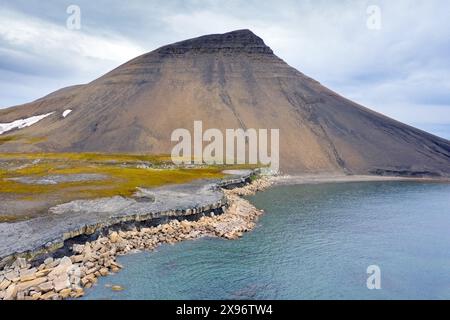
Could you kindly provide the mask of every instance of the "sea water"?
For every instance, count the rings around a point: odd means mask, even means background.
[[[256,228],[238,240],[208,238],[161,246],[154,252],[144,252],[120,257],[118,261],[126,267],[117,274],[102,278],[93,289],[87,290],[86,299],[450,299],[450,184],[407,182],[366,182],[362,183],[336,183],[309,185],[277,186],[248,198],[255,206],[265,211]],[[367,283],[372,274],[367,272],[368,266],[376,266],[379,270],[380,289],[370,289]],[[118,292],[112,291],[109,285],[121,285],[125,290]]]

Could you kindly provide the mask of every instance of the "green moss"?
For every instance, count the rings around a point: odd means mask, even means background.
[[[3,164],[3,169],[0,168],[0,202],[3,195],[11,199],[22,201],[39,201],[53,204],[66,202],[78,199],[89,199],[114,196],[119,195],[127,197],[132,196],[138,187],[150,188],[170,184],[186,183],[196,179],[215,179],[224,177],[223,170],[228,169],[254,169],[256,165],[235,165],[205,166],[194,168],[173,167],[170,157],[166,155],[141,155],[119,154],[89,153],[8,153],[0,155]],[[108,177],[103,180],[97,180],[77,182],[68,182],[50,185],[27,184],[9,180],[9,178],[30,177],[42,177],[50,175],[69,175],[72,174],[99,174]],[[28,217],[0,215],[0,222],[12,222],[29,218]],[[137,166],[142,163],[149,164],[151,168],[141,168]],[[41,214],[37,212],[34,216]]]
[[[68,191],[78,193],[80,192],[89,197],[120,195],[129,196],[135,191],[137,187],[153,187],[168,184],[172,184],[188,182],[195,179],[212,178],[219,178],[223,176],[218,169],[193,169],[159,170],[128,168],[122,168],[109,166],[99,167],[81,167],[64,169],[34,168],[29,168],[18,170],[13,177],[34,175],[61,174],[76,174],[89,173],[102,174],[110,177],[105,180],[60,183],[55,185],[24,184],[19,182],[7,180],[8,177],[3,177],[0,181],[0,193],[29,194],[33,195],[47,193]]]
[[[190,169],[177,168],[169,169],[154,169],[138,168],[137,164],[144,162],[159,166],[168,162],[168,156],[129,155],[121,154],[75,153],[35,153],[33,154],[1,154],[0,158],[13,162],[19,160],[21,165],[17,169],[5,170],[0,170],[0,193],[20,196],[19,200],[33,200],[42,196],[49,196],[56,197],[62,201],[67,201],[72,199],[106,197],[117,195],[130,196],[135,192],[137,187],[154,187],[169,184],[185,183],[197,179],[223,178],[222,167],[209,167]],[[68,175],[71,174],[100,174],[109,178],[102,180],[98,180],[78,182],[69,182],[52,185],[26,184],[9,180],[9,178],[28,177],[41,177],[51,175]],[[24,167],[23,163],[24,159],[30,161]],[[41,159],[38,163],[31,163],[37,159]]]

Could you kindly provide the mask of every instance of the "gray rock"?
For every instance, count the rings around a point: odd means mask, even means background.
[[[22,258],[18,257],[20,258],[17,258],[17,259],[13,265],[13,266],[18,267],[18,268],[23,269],[27,267],[27,263],[26,259]]]
[[[108,178],[108,176],[99,174],[67,174],[65,175],[51,175],[43,177],[32,177],[34,176],[24,177],[10,178],[6,180],[19,182],[25,184],[51,185],[54,184],[72,182],[95,181],[99,180],[103,180]]]
[[[35,252],[44,248],[52,248],[61,244],[67,239],[83,234],[89,234],[100,228],[105,228],[128,221],[140,221],[156,219],[168,219],[173,217],[187,215],[187,208],[199,208],[207,205],[216,206],[224,199],[224,193],[211,181],[196,181],[188,184],[159,187],[151,190],[155,197],[155,202],[140,202],[131,198],[116,197],[93,200],[78,200],[57,206],[50,209],[51,215],[14,223],[0,223],[0,260],[17,253]]]
[[[6,279],[5,279],[1,281],[0,284],[0,291],[3,291],[7,289],[11,283],[11,281]]]
[[[17,286],[15,284],[11,284],[5,292],[3,300],[12,300],[16,298],[17,292]]]
[[[64,257],[61,261],[59,265],[56,267],[48,274],[48,278],[51,279],[55,279],[63,275],[67,275],[70,270],[72,266],[72,263],[69,257]]]
[[[57,293],[58,292],[64,289],[69,288],[71,284],[69,278],[67,274],[63,274],[57,278],[53,280],[54,289]]]
[[[19,278],[19,275],[17,271],[11,271],[5,274],[5,278],[10,281],[13,281]]]
[[[53,282],[51,281],[47,281],[49,282],[45,282],[39,285],[38,284],[38,289],[44,292],[47,292],[53,290]]]
[[[33,274],[37,272],[37,269],[36,268],[32,268],[30,269],[24,269],[20,270],[20,277],[27,276]]]
[[[24,291],[30,288],[35,287],[47,281],[47,278],[43,277],[39,278],[37,278],[33,280],[19,283],[17,286],[17,290],[20,291]]]

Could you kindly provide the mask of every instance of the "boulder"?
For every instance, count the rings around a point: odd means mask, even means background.
[[[46,267],[46,266],[44,263],[38,266],[38,271],[44,270]]]
[[[92,248],[94,252],[103,251],[101,250],[105,247],[104,246],[102,243],[98,242],[94,244],[93,248]]]
[[[62,274],[57,278],[53,280],[54,290],[57,292],[59,292],[64,289],[69,288],[71,284],[69,278],[67,274]]]
[[[80,276],[81,278],[82,273],[81,268],[78,266],[76,266],[73,270],[72,275],[79,278]]]
[[[27,266],[27,262],[25,258],[17,258],[17,259],[13,265],[19,267],[21,269],[25,269]]]
[[[37,269],[40,271],[36,272],[36,277],[43,277],[48,275],[52,270],[53,269],[43,269],[41,270]]]
[[[52,300],[58,297],[58,294],[57,293],[53,291],[50,291],[44,294],[39,298],[42,300]]]
[[[43,283],[39,285],[38,284],[38,289],[43,292],[48,292],[52,290],[53,290],[53,283],[52,281],[48,281]]]
[[[24,291],[32,287],[36,287],[41,284],[47,281],[47,278],[43,277],[39,278],[38,278],[28,281],[19,283],[17,286],[17,290],[20,291]]]
[[[5,277],[6,279],[13,282],[17,282],[19,279],[19,275],[17,271],[11,271],[7,273],[6,272]]]
[[[83,253],[84,249],[85,249],[85,245],[78,244],[74,244],[72,248],[72,251],[75,253],[79,254]]]
[[[99,271],[99,272],[101,276],[105,276],[109,274],[109,272],[107,268],[101,268]]]
[[[36,271],[37,273],[37,269],[35,268],[31,268],[33,269],[24,269],[20,271],[20,282],[23,282],[33,280],[36,278],[37,278]]]
[[[59,292],[59,296],[63,299],[65,299],[69,297],[71,293],[72,290],[69,288],[65,289],[64,289]]]
[[[72,262],[70,258],[66,256],[62,258],[60,262],[60,265],[66,265],[71,266],[72,264]]]
[[[72,292],[71,295],[72,298],[78,298],[83,296],[84,294],[84,290],[81,288],[76,288],[75,291]]]
[[[83,277],[80,282],[81,282],[81,284],[83,287],[87,287],[85,286],[90,282],[88,277],[86,276],[87,277]]]
[[[72,262],[70,258],[66,257],[62,258],[58,266],[53,269],[48,275],[49,278],[54,279],[62,275],[63,274],[67,274],[72,266]]]
[[[46,266],[47,269],[52,269],[56,267],[60,264],[60,259],[57,259],[51,262],[47,265]]]
[[[42,294],[43,293],[40,292],[36,293],[31,296],[32,300],[37,300],[41,298]]]
[[[113,243],[117,243],[119,241],[119,237],[120,238],[118,233],[116,232],[112,232],[109,236],[109,238],[112,244]]]
[[[80,284],[81,278],[78,276],[71,276],[70,279],[71,284],[75,286],[80,286]]]
[[[32,268],[30,269],[21,269],[19,273],[20,275],[20,277],[36,273],[37,271],[37,269],[36,268]]]
[[[4,279],[0,284],[0,291],[3,291],[7,289],[12,282],[10,280]]]
[[[17,286],[15,284],[11,284],[7,289],[6,291],[3,299],[6,300],[14,300],[16,298],[17,294]]]
[[[89,269],[86,271],[86,275],[90,275],[93,274],[99,270],[99,267],[95,266],[93,268]]]
[[[82,255],[73,255],[75,256],[71,256],[71,259],[72,263],[80,263],[84,260],[84,256]]]

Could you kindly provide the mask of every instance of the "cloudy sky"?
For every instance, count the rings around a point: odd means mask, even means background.
[[[0,108],[28,102],[64,86],[89,82],[129,59],[165,44],[209,33],[219,33],[246,28],[261,36],[277,55],[299,70],[341,94],[366,106],[402,121],[450,139],[450,2],[446,0],[335,0],[278,0],[274,1],[254,0],[190,0],[157,1],[139,0],[120,1],[56,0],[0,0]],[[72,30],[67,27],[69,5],[77,5],[81,10],[81,30]]]

